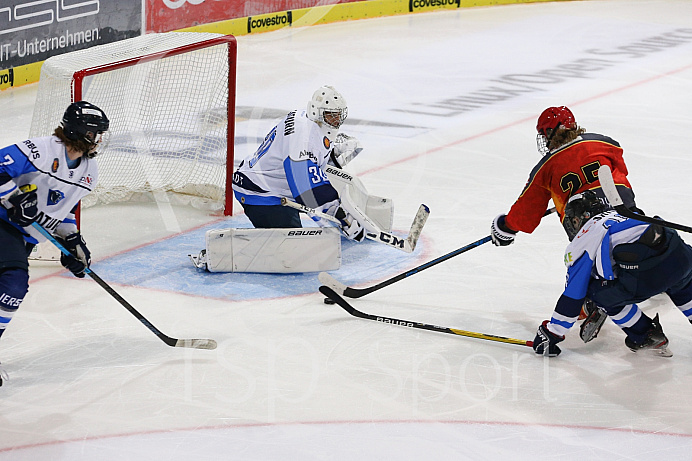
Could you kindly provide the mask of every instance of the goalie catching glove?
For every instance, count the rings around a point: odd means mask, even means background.
[[[89,268],[91,261],[90,251],[89,251],[83,238],[79,232],[71,234],[64,238],[56,237],[56,240],[70,252],[70,256],[62,254],[60,260],[62,265],[73,273],[77,277],[82,279],[85,275],[86,268]]]
[[[343,168],[355,158],[363,149],[362,145],[357,138],[347,135],[343,133],[339,133],[336,137],[333,150],[331,151],[330,156],[329,163],[332,164],[338,168]]]

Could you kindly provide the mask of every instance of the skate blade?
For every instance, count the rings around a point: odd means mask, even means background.
[[[651,349],[651,351],[655,356],[664,357],[672,357],[673,355],[672,351],[666,347],[661,348]]]
[[[205,252],[203,251],[201,252],[200,252],[199,256],[196,256],[189,254],[188,255],[192,263],[196,268],[201,269],[207,270],[206,257]]]
[[[673,355],[672,351],[665,346],[654,347],[642,349],[629,349],[633,352],[641,354],[651,354],[655,356],[664,357],[672,357]]]

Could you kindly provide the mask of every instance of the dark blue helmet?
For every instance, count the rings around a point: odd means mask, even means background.
[[[563,226],[568,235],[570,241],[572,241],[586,222],[594,216],[611,208],[607,202],[601,198],[592,190],[588,190],[581,193],[576,194],[569,199],[564,210]]]
[[[65,137],[73,141],[80,141],[85,143],[89,147],[86,154],[89,158],[93,158],[97,154],[96,149],[102,140],[102,135],[108,131],[109,127],[109,120],[104,112],[96,106],[85,101],[78,101],[69,105],[63,116],[61,124]]]

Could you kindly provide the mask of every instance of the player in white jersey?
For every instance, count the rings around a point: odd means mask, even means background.
[[[652,319],[645,315],[636,304],[665,292],[682,313],[692,322],[692,248],[684,242],[674,230],[624,217],[610,208],[591,190],[574,195],[567,203],[563,224],[571,242],[565,252],[565,263],[567,267],[567,282],[563,293],[557,302],[552,317],[541,324],[533,343],[536,353],[551,356],[559,355],[561,351],[557,345],[577,319],[583,302],[587,296],[606,311],[608,315],[626,334],[625,345],[632,350],[651,349],[660,356],[672,356],[667,349],[668,341],[656,316]]]
[[[95,188],[98,178],[97,165],[93,158],[97,153],[97,149],[105,144],[109,126],[109,120],[101,109],[85,101],[71,103],[64,113],[61,123],[52,136],[33,138],[0,149],[0,231],[0,337],[28,291],[28,257],[34,245],[46,239],[31,226],[35,221],[53,234],[74,256],[61,256],[61,263],[77,277],[83,277],[90,263],[90,253],[76,225],[75,214],[79,201]],[[0,368],[0,385],[5,374]]]
[[[281,197],[289,197],[299,203],[337,217],[344,216],[337,211],[342,207],[338,192],[330,183],[324,170],[331,156],[336,164],[333,146],[337,140],[338,131],[347,116],[347,104],[342,95],[331,86],[322,86],[314,93],[305,110],[295,110],[289,113],[271,130],[255,153],[242,161],[233,177],[233,188],[236,199],[240,202],[254,227],[259,228],[292,228],[301,227],[299,212],[293,208],[281,206]],[[364,235],[363,225],[347,211],[342,209],[347,218],[342,219],[342,231],[347,237],[362,242]],[[319,221],[320,225],[327,224]]]

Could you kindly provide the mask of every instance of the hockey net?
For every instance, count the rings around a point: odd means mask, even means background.
[[[49,58],[43,63],[31,128],[30,137],[51,135],[60,122],[64,110],[72,101],[85,100],[100,107],[110,119],[111,142],[98,156],[99,182],[94,191],[82,201],[82,208],[102,203],[137,199],[160,192],[173,193],[187,198],[189,204],[207,209],[223,210],[229,216],[232,212],[232,199],[226,179],[232,177],[233,149],[235,102],[236,42],[233,36],[209,33],[172,32],[145,35]]]
[[[171,32],[158,34],[150,34],[52,57],[45,61],[42,68],[29,137],[49,136],[60,123],[64,111],[71,102],[85,100],[100,107],[110,119],[110,144],[96,157],[99,167],[99,181],[94,191],[82,200],[81,207],[131,200],[165,200],[232,215],[232,194],[229,182],[232,177],[235,112],[235,89],[237,44],[234,36],[209,33]],[[38,246],[30,258],[40,260],[57,260],[60,253],[45,243]]]

